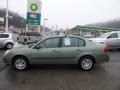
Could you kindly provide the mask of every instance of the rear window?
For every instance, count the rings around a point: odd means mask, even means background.
[[[30,32],[29,35],[32,36],[40,36],[40,33],[36,32]]]
[[[9,34],[0,34],[0,38],[8,38],[9,36]]]

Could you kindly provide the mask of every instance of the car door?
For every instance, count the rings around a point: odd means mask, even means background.
[[[75,64],[76,63],[75,59],[78,57],[81,52],[81,51],[84,47],[85,45],[85,41],[82,39],[75,37],[64,37],[62,40],[62,45],[60,49],[59,47],[59,63],[64,64]]]
[[[106,43],[109,47],[114,48],[120,47],[120,41],[119,34],[120,33],[116,32],[111,34],[107,37]]]
[[[58,63],[57,59],[58,61],[57,57],[58,59],[58,52],[59,42],[59,38],[57,37],[53,37],[55,38],[50,38],[46,39],[35,46],[32,51],[32,63],[43,64],[57,64]]]

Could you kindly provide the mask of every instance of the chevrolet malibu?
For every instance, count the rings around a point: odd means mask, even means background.
[[[78,65],[78,66],[81,70],[85,70],[86,71],[91,70],[94,66],[95,64],[99,64],[110,61],[109,60],[108,47],[103,44],[99,43],[96,43],[83,38],[84,37],[72,36],[52,36],[54,37],[49,37],[37,42],[37,43],[26,46],[17,47],[12,49],[5,52],[3,59],[5,63],[9,65],[13,65],[17,70],[23,70],[27,69],[29,65],[34,64],[74,64]]]

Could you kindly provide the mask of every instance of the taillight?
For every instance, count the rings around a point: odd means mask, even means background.
[[[107,46],[105,46],[104,51],[105,53],[109,53],[109,47]]]

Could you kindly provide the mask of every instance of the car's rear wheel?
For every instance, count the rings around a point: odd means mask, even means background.
[[[5,47],[8,49],[9,49],[13,48],[13,44],[11,43],[7,43]]]
[[[81,58],[78,64],[78,65],[81,70],[88,71],[92,69],[95,63],[94,60],[95,59],[89,56],[85,56]]]
[[[23,70],[27,69],[28,65],[28,60],[24,57],[20,56],[15,58],[14,59],[13,64],[14,68],[21,71],[22,70]]]

